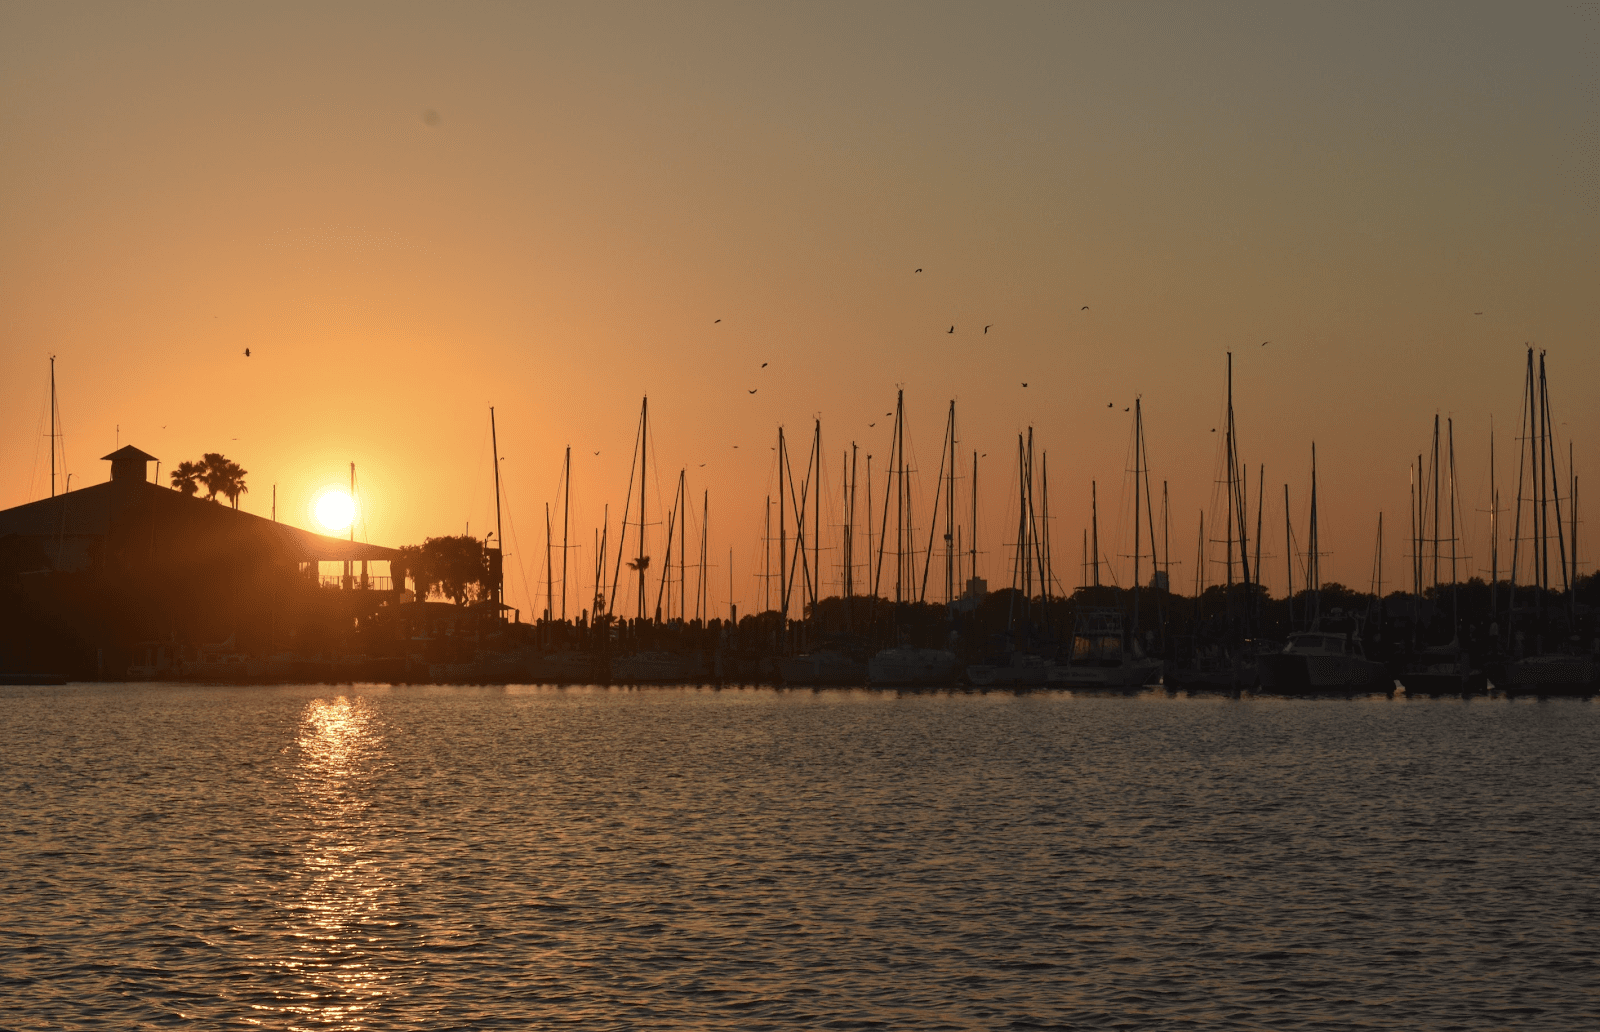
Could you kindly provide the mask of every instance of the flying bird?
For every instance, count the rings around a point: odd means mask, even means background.
[[[596,456],[600,454],[600,451],[596,450],[598,451],[594,451],[593,454],[596,455]]]
[[[1130,407],[1125,407],[1124,411],[1127,412],[1131,411]]]
[[[1477,316],[1480,316],[1484,314],[1484,313],[1480,311],[1473,313]]]
[[[705,468],[703,467],[707,464],[704,463],[700,463],[702,464],[699,464],[699,468]]]
[[[1026,382],[1022,382],[1021,386],[1025,388],[1028,387],[1028,383]]]
[[[1089,310],[1089,306],[1085,305],[1079,310],[1085,311]]]
[[[920,268],[918,268],[913,271],[916,273],[920,273],[924,270]]]
[[[716,323],[720,323],[722,320],[719,318],[714,320],[714,324]]]
[[[983,332],[986,334],[989,331],[991,324],[984,326]]]
[[[875,427],[875,422],[871,422],[873,423],[869,423],[869,428]]]
[[[766,362],[761,363],[761,368],[766,368],[769,364]]]
[[[1211,428],[1211,431],[1209,432],[1216,433],[1215,428]]]
[[[947,332],[948,333],[953,334],[954,330],[955,327],[952,325]]]
[[[1113,407],[1113,403],[1108,403],[1107,407],[1109,408]]]
[[[757,393],[757,389],[750,389],[748,393],[753,395],[753,394]]]
[[[244,351],[245,357],[251,357],[251,350],[247,347]]]

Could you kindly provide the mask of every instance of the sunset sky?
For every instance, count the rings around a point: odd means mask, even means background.
[[[494,525],[488,407],[496,407],[507,508],[508,600],[528,617],[544,604],[544,504],[556,501],[563,447],[573,448],[570,613],[592,593],[592,538],[608,501],[615,541],[642,395],[651,398],[653,524],[682,467],[696,508],[709,489],[713,613],[733,599],[746,614],[760,601],[761,519],[781,423],[803,468],[814,415],[823,421],[826,594],[837,592],[840,456],[859,443],[862,539],[869,451],[881,506],[895,389],[903,385],[925,535],[947,405],[957,400],[963,524],[972,452],[981,452],[979,574],[1005,587],[1016,518],[1016,435],[1030,427],[1048,457],[1056,577],[1075,586],[1092,480],[1099,481],[1101,543],[1123,585],[1131,572],[1130,405],[1142,395],[1156,492],[1169,482],[1174,587],[1193,588],[1198,514],[1218,529],[1225,352],[1233,351],[1241,458],[1266,467],[1266,584],[1284,590],[1283,485],[1303,545],[1312,443],[1317,445],[1324,578],[1368,588],[1379,511],[1386,513],[1385,587],[1405,578],[1409,470],[1438,413],[1455,419],[1466,572],[1486,568],[1490,417],[1497,428],[1502,506],[1511,520],[1525,343],[1547,349],[1559,445],[1599,506],[1600,375],[1600,10],[1593,4],[810,4],[6,4],[0,23],[0,508],[48,495],[47,377],[53,353],[73,489],[106,480],[117,436],[173,464],[218,450],[250,470],[242,508],[297,524],[313,529],[312,496],[358,469],[368,540],[392,546]],[[1595,532],[1582,528],[1581,568],[1593,570]]]

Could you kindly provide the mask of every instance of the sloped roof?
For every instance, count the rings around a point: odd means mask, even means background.
[[[160,461],[155,457],[129,444],[107,455],[102,457],[102,461],[114,461],[132,459],[148,461]]]
[[[152,518],[161,524],[200,532],[227,547],[256,551],[264,547],[284,561],[388,560],[399,557],[396,549],[317,534],[143,481],[113,481],[0,511],[0,537],[108,536],[117,524],[126,520]]]

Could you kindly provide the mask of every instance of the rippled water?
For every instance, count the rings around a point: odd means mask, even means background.
[[[484,688],[97,686],[0,690],[0,1025],[8,1029],[171,1026],[298,1028],[1301,1028],[1600,1029],[1596,704],[1588,702],[1246,700],[845,692]]]

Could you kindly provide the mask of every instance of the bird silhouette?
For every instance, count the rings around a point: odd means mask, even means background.
[[[1086,306],[1082,306],[1081,311],[1085,311],[1089,310],[1089,306],[1085,305]]]
[[[955,327],[952,325],[947,332],[948,333],[953,334]]]
[[[1209,432],[1216,433],[1215,428],[1211,428],[1211,431]]]
[[[1026,382],[1022,382],[1021,386],[1025,388],[1028,387],[1028,383]]]
[[[719,323],[722,321],[720,318],[714,320],[714,324]]]
[[[757,389],[750,389],[748,393],[753,395],[753,394],[757,393]]]
[[[598,450],[592,453],[597,456],[601,453]]]
[[[1264,341],[1260,346],[1264,347],[1268,345],[1271,341]]]
[[[740,447],[737,445],[731,446],[735,449],[737,449]]]
[[[251,357],[251,350],[247,347],[244,351],[245,357]]]
[[[1474,315],[1479,316],[1483,315],[1484,313],[1480,311],[1479,312],[1475,312]]]
[[[1113,407],[1113,403],[1108,403],[1107,407],[1109,408]]]
[[[1131,411],[1130,407],[1125,407],[1124,411],[1127,412]]]
[[[886,412],[885,415],[887,417],[892,415],[892,412]]]
[[[766,368],[769,364],[766,362],[761,363],[761,368]]]
[[[986,334],[989,331],[991,324],[984,326],[983,332]]]
[[[916,273],[920,273],[924,270],[920,268],[918,268],[913,271]]]
[[[706,463],[701,463],[698,468],[704,468],[705,464]]]
[[[871,422],[873,423],[869,423],[869,428],[875,427],[875,422]]]

